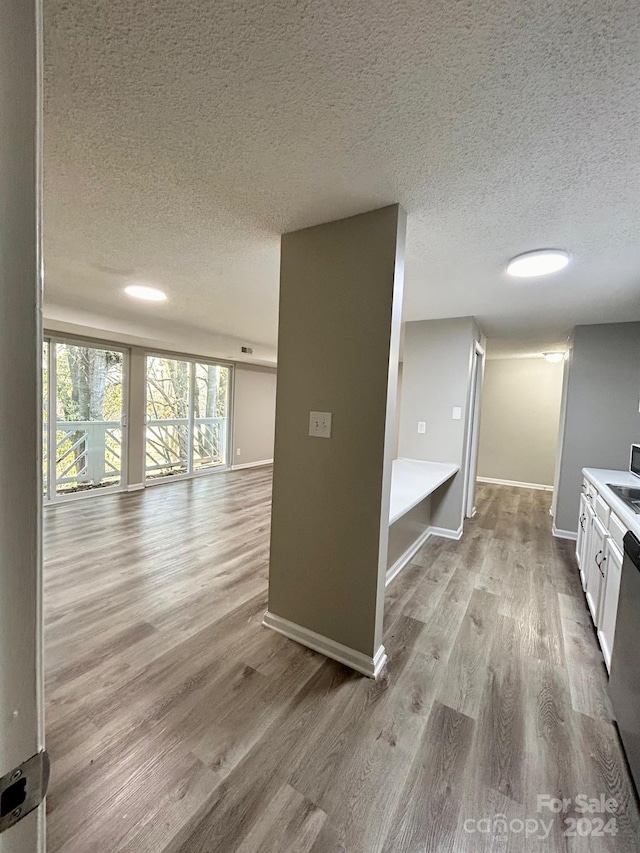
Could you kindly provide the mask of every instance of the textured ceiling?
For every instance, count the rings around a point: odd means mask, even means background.
[[[272,346],[276,340],[279,233],[399,201],[408,211],[405,319],[476,315],[496,353],[537,351],[561,344],[573,324],[640,319],[640,4],[631,0],[492,0],[350,0],[327,2],[196,0],[44,0],[45,37],[44,222],[45,256],[45,312],[88,311],[103,317],[105,330],[123,321],[206,330]],[[506,259],[522,250],[546,246],[566,247],[574,257],[571,268],[549,279],[517,283],[504,275]],[[162,305],[135,304],[120,293],[132,280],[165,288],[171,299]]]

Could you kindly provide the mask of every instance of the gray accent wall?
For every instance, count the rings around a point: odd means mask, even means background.
[[[566,408],[561,434],[561,457],[559,461],[557,493],[555,503],[555,527],[560,530],[576,532],[583,467],[628,470],[630,444],[640,441],[640,322],[576,326],[566,388]]]
[[[464,472],[467,461],[466,440],[468,425],[472,362],[475,344],[482,337],[473,317],[449,319],[409,322],[405,324],[401,406],[398,451],[398,457],[459,464],[461,468],[457,475],[434,493],[431,500],[431,524],[455,532],[462,526],[464,514]],[[462,409],[461,420],[453,420],[452,413],[455,406]],[[420,435],[416,429],[419,421],[426,421],[426,432]]]
[[[274,448],[276,390],[276,371],[270,368],[237,364],[234,371],[233,447],[231,465],[244,465],[273,459]]]
[[[564,363],[551,363],[540,357],[487,360],[485,366],[480,429],[478,477],[529,483],[553,487],[557,450]]]
[[[128,478],[126,483],[130,486],[139,486],[144,483],[145,473],[146,403],[146,351],[136,347],[131,347],[129,354],[128,413],[128,423],[127,472]]]
[[[395,438],[395,420],[406,216],[396,205],[291,233],[282,237],[275,451],[269,592],[269,613],[373,658],[381,646],[388,535],[390,480]],[[332,412],[333,428],[331,439],[308,436],[310,411]]]
[[[389,534],[387,567],[389,571],[399,559],[424,535],[431,525],[431,496],[428,496],[414,507],[390,525]]]

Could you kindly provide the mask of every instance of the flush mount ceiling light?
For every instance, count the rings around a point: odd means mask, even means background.
[[[561,352],[549,352],[547,353],[543,353],[543,357],[549,362],[553,363],[557,363],[565,359],[565,353]]]
[[[167,299],[166,293],[156,288],[144,285],[129,285],[123,291],[128,295],[134,298],[149,301],[163,301]]]
[[[543,249],[529,252],[519,255],[510,260],[507,266],[507,273],[512,276],[520,278],[536,277],[550,274],[565,268],[569,262],[569,255],[566,251],[557,249]]]

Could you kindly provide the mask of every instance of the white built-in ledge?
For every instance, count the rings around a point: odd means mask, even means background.
[[[420,503],[459,471],[459,464],[424,461],[404,458],[400,458],[393,461],[391,486],[390,513],[389,523],[392,524]]]

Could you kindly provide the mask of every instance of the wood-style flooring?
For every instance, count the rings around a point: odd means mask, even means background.
[[[408,853],[483,851],[637,851],[640,847],[638,811],[607,700],[605,670],[585,606],[570,543],[551,538],[548,493],[483,485],[478,489],[478,512],[460,542],[433,538],[387,589],[385,640],[390,664],[377,683],[260,626],[266,605],[271,471],[265,468],[160,485],[139,493],[100,496],[45,510],[45,572],[47,743],[52,759],[48,825],[48,853]],[[597,814],[579,814],[575,796],[616,798],[616,835],[565,836],[572,826],[598,831]],[[538,795],[571,799],[565,813],[538,812]]]

